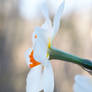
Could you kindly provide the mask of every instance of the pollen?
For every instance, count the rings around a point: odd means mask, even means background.
[[[37,35],[35,35],[35,38],[37,38]]]
[[[29,54],[30,62],[33,63],[28,66],[31,68],[32,68],[36,66],[41,64],[41,63],[35,60],[33,56],[33,49],[30,55]]]

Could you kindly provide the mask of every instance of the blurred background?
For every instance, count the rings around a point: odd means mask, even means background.
[[[25,92],[26,84],[26,78],[27,74],[29,71],[29,69],[26,64],[24,56],[24,53],[27,49],[32,47],[32,31],[33,33],[35,27],[38,26],[40,26],[43,22],[44,24],[44,19],[41,17],[37,15],[35,19],[32,20],[30,15],[30,18],[25,18],[25,15],[22,15],[20,7],[22,2],[23,1],[17,0],[0,0],[0,92]],[[54,40],[53,45],[57,48],[75,55],[92,60],[92,0],[66,0],[65,3],[65,8],[62,17],[60,30]],[[51,61],[53,67],[55,78],[55,91],[53,92],[73,92],[73,90],[74,76],[77,74],[85,74],[89,76],[89,74],[82,69],[82,68],[77,65],[60,61],[55,61]],[[54,13],[55,12],[52,9],[57,9],[54,6],[49,8],[51,9],[52,12],[51,16],[53,19]],[[40,3],[41,0],[39,0]],[[50,2],[53,3],[53,2],[54,1]]]

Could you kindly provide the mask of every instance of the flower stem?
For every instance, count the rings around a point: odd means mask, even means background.
[[[74,55],[72,55],[68,53],[61,51],[55,48],[51,47],[50,49],[49,47],[49,51],[48,49],[50,57],[49,58],[50,60],[54,59],[59,60],[65,60],[63,61],[74,63],[79,65],[85,68],[92,70],[92,61],[78,57]]]

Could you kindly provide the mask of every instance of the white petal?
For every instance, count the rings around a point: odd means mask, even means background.
[[[44,33],[42,34],[46,35],[46,37],[52,40],[53,32],[51,20],[46,20],[45,22],[41,27],[44,31]],[[48,40],[48,39],[47,38],[47,40]]]
[[[41,39],[36,41],[38,42],[36,43],[34,49],[33,47],[34,51],[34,58],[38,61],[42,63],[43,61],[47,59],[46,57],[47,55],[48,45],[46,45],[46,43]]]
[[[27,83],[26,88],[26,92],[40,92],[38,91],[42,89],[41,86],[41,81],[40,83],[41,79],[41,65],[40,65],[38,66],[37,66],[31,69],[27,77],[27,82],[26,80]]]
[[[73,87],[74,91],[75,92],[85,92],[79,85],[75,84],[74,84],[74,89]]]
[[[39,14],[40,8],[41,4],[43,4],[44,0],[20,0],[19,7],[21,16],[23,16],[25,18],[29,19],[33,19],[37,17],[39,15],[37,14],[41,15]]]
[[[51,20],[46,20],[44,24],[43,24],[41,28],[45,30],[46,30],[46,31],[48,34],[52,35],[52,31],[53,33],[52,29],[52,25]]]
[[[59,1],[61,0],[19,0],[19,8],[21,16],[25,17],[23,18],[31,19],[35,19],[36,17],[40,17],[38,18],[42,17],[42,14],[40,12],[40,6],[43,5],[44,2],[46,2],[48,6],[49,10],[49,14],[52,15],[54,15],[56,11],[59,4]]]
[[[54,77],[52,67],[50,63],[48,65],[44,67],[43,77],[42,80],[43,78],[42,82],[45,89],[45,92],[53,92],[54,88]]]
[[[46,68],[45,66],[43,70],[42,65],[37,66],[31,69],[27,77],[26,84],[27,82],[26,88],[26,92],[40,92],[43,88],[44,90],[44,92],[53,92],[54,86],[54,80],[52,68],[50,62]]]
[[[46,20],[50,20],[49,15],[48,8],[46,0],[44,0],[43,4],[41,5],[41,9],[40,9],[45,19]]]
[[[65,0],[63,0],[63,1],[59,7],[55,16],[54,19],[53,27],[54,33],[53,35],[55,36],[55,35],[59,29],[61,16],[63,12],[64,8]]]
[[[37,43],[39,39],[41,39],[45,41],[45,43],[48,43],[48,36],[49,38],[48,30],[44,30],[43,28],[39,27],[35,27],[35,29],[32,36],[33,48],[36,42]],[[35,38],[35,35],[37,35],[37,38]]]
[[[36,27],[36,28],[33,34],[33,43],[34,57],[35,59],[40,62],[43,63],[44,60],[45,62],[48,58],[47,55],[48,49],[48,45],[49,41],[50,33],[48,33],[48,30],[45,30],[39,27]],[[35,38],[35,35],[37,35],[37,38]]]
[[[74,92],[88,92],[92,92],[92,79],[90,77],[86,76],[77,75],[75,78]],[[77,91],[77,90],[78,90],[79,91]]]
[[[41,6],[41,9],[40,9],[45,19],[45,22],[42,26],[43,29],[47,30],[51,30],[52,26],[51,21],[49,15],[48,7],[47,2],[48,1],[44,0],[44,2]]]
[[[30,47],[25,53],[26,62],[29,67],[29,64],[31,64],[29,56],[32,51],[32,49]]]

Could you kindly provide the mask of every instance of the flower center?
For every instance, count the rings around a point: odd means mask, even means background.
[[[33,49],[30,55],[29,54],[30,62],[33,64],[29,64],[29,67],[32,68],[36,66],[41,64],[41,63],[35,60],[33,56]]]

